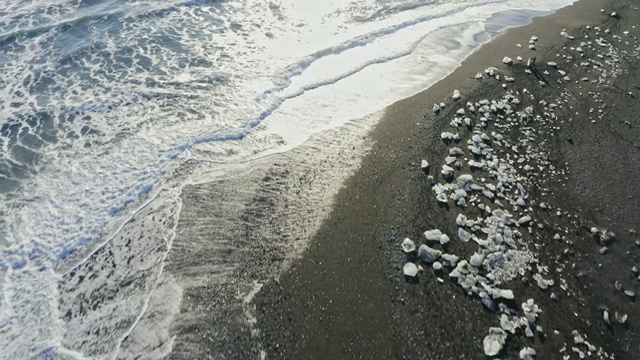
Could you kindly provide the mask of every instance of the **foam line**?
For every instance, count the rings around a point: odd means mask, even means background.
[[[59,275],[61,277],[65,276],[69,274],[75,270],[80,266],[85,263],[97,252],[102,248],[107,245],[110,241],[114,239],[127,223],[132,220],[135,216],[137,214],[148,206],[154,200],[158,197],[162,189],[160,189],[156,194],[149,198],[128,216],[112,234],[111,236],[101,243],[94,248],[87,256],[78,262],[74,265],[68,270]]]

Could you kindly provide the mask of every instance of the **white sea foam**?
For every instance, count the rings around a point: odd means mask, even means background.
[[[115,0],[92,5],[62,0],[39,2],[10,1],[0,14],[0,217],[0,296],[0,342],[16,359],[51,352],[69,358],[117,356],[120,343],[141,322],[153,289],[168,285],[160,278],[172,233],[178,213],[176,196],[189,173],[181,170],[188,161],[205,159],[210,164],[235,163],[294,148],[312,135],[370,113],[422,89],[453,70],[461,60],[491,36],[486,23],[495,13],[519,9],[548,11],[573,2],[569,0],[525,1],[400,1],[363,3],[287,1],[265,5],[261,2],[167,1],[128,2]],[[69,319],[63,310],[84,303],[78,297],[106,284],[115,288],[130,278],[141,286],[99,305],[91,312]],[[155,210],[156,238],[142,236],[140,245],[131,249],[120,247],[124,229]],[[87,261],[111,253],[110,257],[129,256],[148,263],[143,275],[122,263],[109,277],[98,269],[86,269]],[[94,276],[94,282],[72,286],[69,279],[84,270]],[[175,311],[174,305],[163,314],[169,319]],[[96,264],[110,264],[106,258]]]

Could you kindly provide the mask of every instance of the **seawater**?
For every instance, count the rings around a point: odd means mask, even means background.
[[[221,172],[251,160],[292,150],[313,136],[381,110],[393,102],[420,91],[452,71],[472,51],[508,26],[524,24],[531,18],[569,4],[572,0],[516,1],[437,0],[311,1],[124,1],[7,0],[0,7],[0,251],[0,338],[1,358],[113,358],[136,356],[121,351],[123,343],[132,339],[165,273],[164,261],[170,252],[181,207],[180,191],[184,184],[198,182],[201,168]],[[139,241],[127,248],[136,258],[120,258],[107,248],[132,237]],[[135,351],[160,356],[172,350],[168,339],[157,354],[143,347]],[[171,339],[170,320],[156,322],[164,331],[156,336]],[[97,279],[102,278],[115,289],[98,295]],[[84,301],[92,297],[113,299],[109,306]],[[153,218],[154,225],[131,226],[139,218]]]

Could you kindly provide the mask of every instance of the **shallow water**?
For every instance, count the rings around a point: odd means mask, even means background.
[[[568,0],[526,1],[355,1],[351,2],[275,1],[267,3],[248,1],[12,1],[0,6],[0,254],[0,342],[10,358],[43,357],[119,357],[120,346],[133,331],[153,301],[150,294],[159,286],[168,286],[178,295],[180,285],[165,282],[164,260],[170,252],[182,202],[180,195],[184,184],[202,182],[255,159],[293,149],[311,137],[377,111],[428,86],[454,69],[464,57],[504,28],[524,23],[531,18],[572,2]],[[158,316],[162,331],[168,332],[171,316]],[[107,287],[112,293],[99,295],[96,290]],[[85,271],[93,282],[78,280]],[[110,299],[110,305],[93,299]],[[100,341],[108,332],[110,341]]]

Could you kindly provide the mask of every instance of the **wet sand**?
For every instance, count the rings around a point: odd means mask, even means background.
[[[589,68],[579,66],[584,59],[573,60],[569,73],[573,81],[562,85],[554,83],[559,76],[544,64],[559,60],[564,47],[595,39],[585,26],[608,28],[612,33],[598,35],[616,41],[611,35],[628,30],[637,37],[640,32],[631,25],[640,23],[639,2],[582,0],[547,17],[537,18],[527,26],[510,29],[471,55],[455,72],[422,93],[389,106],[383,119],[370,134],[375,143],[355,175],[348,180],[338,194],[333,209],[304,254],[277,280],[265,284],[255,301],[260,344],[270,359],[485,359],[482,345],[489,328],[499,326],[498,315],[485,309],[477,298],[467,295],[444,271],[442,284],[427,265],[415,282],[407,282],[401,272],[407,257],[400,251],[400,243],[406,236],[420,242],[424,231],[437,227],[453,237],[448,251],[462,257],[471,255],[477,249],[457,241],[455,219],[458,212],[455,206],[440,207],[419,165],[422,158],[431,162],[431,173],[436,177],[450,146],[439,140],[442,131],[452,131],[448,123],[460,106],[486,98],[499,99],[505,92],[494,79],[474,80],[474,75],[492,65],[516,78],[513,89],[527,88],[536,101],[551,103],[566,95],[572,102],[556,110],[557,122],[536,140],[544,148],[553,173],[546,169],[529,193],[539,201],[547,202],[553,210],[535,212],[535,222],[542,225],[526,236],[541,265],[547,266],[556,286],[543,293],[533,282],[513,281],[509,286],[516,295],[514,307],[532,297],[543,310],[537,323],[545,330],[531,339],[520,332],[508,337],[503,356],[517,359],[519,350],[526,345],[536,350],[538,359],[563,358],[560,349],[565,346],[572,358],[580,358],[570,350],[574,343],[572,331],[576,330],[597,347],[618,359],[640,359],[640,311],[636,303],[614,288],[614,281],[620,281],[626,290],[640,291],[630,267],[639,265],[640,248],[633,243],[640,239],[632,230],[640,230],[639,176],[640,112],[640,63],[632,62],[615,65],[627,71],[610,85],[578,81],[584,77],[594,77]],[[536,55],[540,70],[550,70],[549,85],[542,86],[534,76],[523,73],[527,66],[516,61],[517,54],[526,59]],[[594,226],[608,228],[619,236],[604,255],[588,229]],[[628,322],[607,327],[602,318],[605,306],[610,311],[628,314]],[[625,50],[638,46],[632,36],[615,46]],[[451,103],[451,93],[459,88],[463,97],[456,106]],[[526,49],[531,35],[539,36],[535,51]],[[432,105],[444,101],[448,107],[434,115]],[[510,68],[500,61],[507,55],[515,60]],[[577,37],[572,41],[559,36],[562,30]],[[553,240],[554,234],[563,231],[563,240]],[[517,140],[518,130],[505,135]],[[457,145],[466,150],[466,137]],[[592,354],[586,358],[605,358]]]

